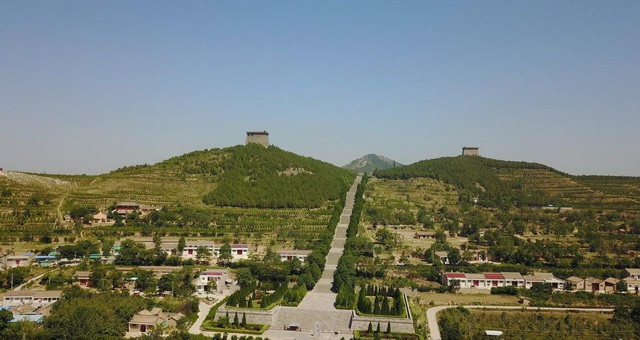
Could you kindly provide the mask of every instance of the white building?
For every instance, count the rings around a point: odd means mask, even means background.
[[[34,258],[34,254],[30,253],[26,253],[22,255],[8,255],[2,258],[2,265],[4,270],[9,269],[17,267],[25,267],[30,265]]]
[[[203,247],[208,249],[211,256],[215,256],[215,242],[208,240],[186,240],[185,244],[185,248],[183,250],[181,257],[184,259],[195,259],[198,254],[198,248]]]
[[[220,293],[222,293],[224,287],[229,281],[229,272],[225,269],[208,269],[202,272],[201,272],[199,277],[195,280],[195,284],[197,292],[202,294],[203,293],[208,292],[210,282],[215,282],[216,286],[216,290]]]
[[[47,291],[29,290],[12,290],[7,292],[3,298],[3,304],[7,306],[30,305],[38,307],[54,303],[61,298],[62,291],[56,290]]]
[[[524,276],[516,272],[503,272],[501,273],[446,273],[442,274],[442,285],[448,285],[456,279],[459,283],[459,288],[466,288],[489,289],[493,287],[503,287],[512,286],[520,288],[525,288],[529,289],[536,284],[550,283],[555,291],[564,289],[564,281],[554,277],[551,273],[536,273]]]
[[[295,258],[296,258],[302,262],[306,262],[305,261],[307,257],[312,251],[310,250],[280,250],[276,252],[279,254],[281,262],[282,261],[291,261]]]

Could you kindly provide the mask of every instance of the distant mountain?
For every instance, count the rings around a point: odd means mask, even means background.
[[[404,165],[386,157],[374,154],[368,154],[351,162],[343,167],[344,168],[355,171],[359,173],[368,172],[366,173],[371,173],[376,170],[383,170],[396,167],[402,166]]]

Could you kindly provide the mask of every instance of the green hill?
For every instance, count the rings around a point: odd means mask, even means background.
[[[215,170],[221,174],[217,187],[204,196],[204,203],[225,206],[283,208],[318,207],[328,200],[337,200],[347,189],[354,176],[349,172],[330,164],[284,151],[273,146],[266,148],[256,145],[249,145],[224,149],[229,153]]]
[[[518,206],[569,205],[576,207],[615,210],[625,209],[638,210],[640,177],[588,176],[572,176],[538,163],[505,161],[479,157],[458,156],[440,158],[420,161],[407,166],[375,172],[375,177],[393,179],[432,178],[455,186],[459,192],[461,201],[471,203],[475,197],[480,205],[493,206],[511,204]]]
[[[342,167],[359,173],[372,173],[376,170],[383,170],[396,167],[402,166],[404,165],[386,157],[374,154],[368,154],[351,162],[348,164]]]
[[[6,171],[0,175],[0,227],[14,231],[29,230],[51,230],[51,226],[62,220],[62,216],[75,207],[95,207],[103,212],[119,200],[134,200],[142,204],[172,207],[189,207],[199,209],[208,216],[205,220],[218,225],[253,225],[265,223],[266,219],[299,225],[324,225],[330,213],[330,202],[340,198],[355,176],[352,172],[324,162],[285,151],[273,146],[266,148],[256,145],[250,145],[197,151],[178,156],[152,165],[139,165],[126,167],[98,176],[31,174],[14,171]],[[261,208],[293,208],[266,212]],[[318,212],[307,209],[321,208]]]

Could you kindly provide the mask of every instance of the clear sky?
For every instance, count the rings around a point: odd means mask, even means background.
[[[194,150],[243,144],[246,130],[269,130],[272,143],[287,150],[342,165],[367,153],[379,153],[403,163],[459,154],[462,145],[479,146],[483,156],[500,159],[536,161],[573,174],[640,175],[640,1],[502,1],[173,1],[0,1],[0,168],[51,173],[101,173],[126,165],[152,163]]]

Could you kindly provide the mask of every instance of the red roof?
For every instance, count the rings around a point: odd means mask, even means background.
[[[444,275],[448,278],[466,278],[465,274],[463,273],[447,273]]]
[[[498,279],[503,280],[504,278],[504,276],[502,274],[498,273],[485,273],[484,276],[487,279]]]
[[[211,276],[220,276],[224,275],[224,272],[205,272],[203,273],[202,274],[202,275]]]

